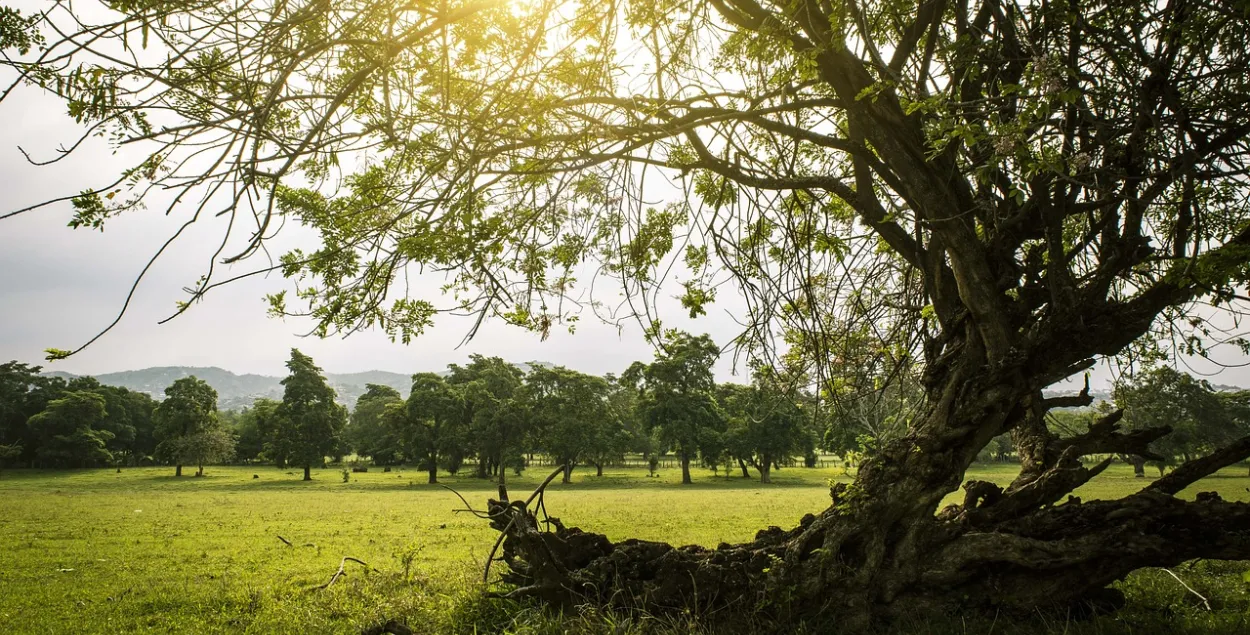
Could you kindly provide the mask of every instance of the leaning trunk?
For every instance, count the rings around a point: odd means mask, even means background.
[[[742,478],[750,478],[749,470],[746,463],[743,459],[739,458],[738,461],[742,474]]]

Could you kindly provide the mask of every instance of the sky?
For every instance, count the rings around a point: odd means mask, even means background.
[[[292,346],[310,355],[328,372],[344,373],[375,369],[406,373],[444,369],[450,363],[464,363],[472,353],[498,356],[513,362],[544,361],[595,374],[619,373],[631,363],[654,358],[638,323],[603,324],[589,314],[583,315],[574,335],[555,328],[545,342],[536,334],[489,320],[470,343],[461,342],[472,325],[470,319],[440,316],[432,330],[407,345],[392,342],[380,331],[324,340],[300,336],[313,326],[305,320],[268,318],[263,296],[290,287],[279,275],[251,278],[216,290],[187,313],[166,324],[159,325],[187,295],[181,291],[203,273],[221,230],[220,221],[201,223],[160,259],[141,285],[118,326],[83,351],[64,361],[43,363],[45,348],[75,349],[108,325],[121,310],[130,286],[158,246],[184,221],[186,209],[165,218],[157,205],[108,221],[103,232],[66,227],[72,208],[64,202],[0,221],[0,361],[12,359],[78,374],[96,374],[158,366],[216,366],[238,373],[282,374]],[[54,157],[57,148],[77,140],[77,128],[60,101],[25,89],[0,104],[0,213],[110,182],[135,159],[97,139],[52,166],[30,166],[18,146],[39,160]],[[735,300],[724,287],[718,300],[705,317],[691,321],[680,308],[674,288],[659,312],[666,326],[709,335],[725,346],[738,332],[731,313]],[[1220,361],[1237,366],[1226,370],[1200,359],[1181,366],[1219,383],[1250,386],[1250,371],[1241,355],[1223,352]],[[726,353],[716,369],[720,381],[743,381],[744,370]],[[444,279],[428,276],[415,284],[416,296],[431,298]],[[312,236],[300,227],[286,227],[282,239],[296,245]],[[1094,372],[1094,387],[1106,387],[1113,373],[1105,365]]]

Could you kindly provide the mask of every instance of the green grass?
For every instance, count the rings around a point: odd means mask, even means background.
[[[9,470],[0,475],[0,633],[236,632],[349,633],[387,618],[404,618],[423,632],[534,632],[605,631],[624,618],[593,614],[556,619],[533,608],[480,599],[481,564],[496,535],[472,515],[453,513],[461,502],[447,490],[426,484],[422,471],[356,473],[344,484],[337,469],[315,470],[312,483],[272,467],[208,468],[206,478],[174,478],[170,468],[50,472]],[[645,470],[609,470],[602,478],[580,469],[571,485],[554,484],[547,498],[550,512],[569,523],[617,539],[631,537],[708,545],[748,540],[765,525],[793,526],[803,514],[820,510],[828,503],[828,478],[846,478],[834,469],[791,468],[775,473],[773,485],[698,472],[694,486],[681,486],[677,469],[647,479]],[[1167,573],[1155,570],[1139,572],[1122,585],[1132,602],[1119,616],[1078,624],[1043,615],[1003,631],[1003,623],[929,621],[909,627],[908,632],[1097,632],[1150,632],[1161,623],[1182,632],[1250,632],[1250,586],[1240,576],[1250,565],[1239,563],[1195,563],[1176,572],[1213,602],[1217,610],[1208,613]],[[1115,466],[1076,493],[1086,500],[1119,497],[1146,484],[1123,466]],[[1228,500],[1250,500],[1250,481],[1244,467],[1225,470],[1185,492],[1216,490]],[[444,478],[477,506],[494,493],[494,485],[474,478]],[[312,588],[327,581],[344,555],[357,557],[372,565],[368,574],[349,563],[348,576],[322,592]],[[1015,465],[982,467],[968,476],[1005,483],[1015,475]],[[512,483],[513,492],[532,489],[547,470],[534,469]],[[631,624],[684,632],[689,624],[635,622]]]

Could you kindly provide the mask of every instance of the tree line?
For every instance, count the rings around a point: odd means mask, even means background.
[[[218,411],[216,390],[192,375],[167,386],[163,400],[87,377],[68,379],[40,374],[40,368],[13,361],[0,366],[0,462],[41,467],[88,467],[168,463],[179,477],[184,467],[226,462],[264,463],[303,468],[307,480],[312,468],[351,454],[380,466],[411,465],[427,472],[429,482],[436,483],[440,471],[456,475],[469,464],[479,477],[505,481],[509,471],[518,476],[537,453],[565,467],[566,483],[577,465],[602,469],[631,453],[655,462],[669,454],[681,465],[683,483],[690,483],[692,464],[770,481],[773,469],[802,457],[805,465],[815,466],[819,449],[839,454],[851,465],[867,458],[878,445],[904,434],[915,406],[905,382],[876,380],[876,389],[839,395],[849,384],[844,376],[812,389],[810,380],[759,366],[753,368],[751,384],[716,383],[712,369],[721,352],[710,337],[671,332],[651,363],[636,362],[618,375],[595,376],[558,366],[533,365],[527,373],[498,357],[473,355],[467,365],[450,365],[446,374],[417,373],[407,398],[390,386],[370,384],[349,414],[310,357],[293,348],[281,400],[261,398],[241,411]],[[1052,425],[1067,437],[1085,433],[1099,419],[1120,408],[1124,433],[1167,425],[1175,431],[1137,454],[1119,454],[1141,476],[1148,462],[1159,468],[1209,452],[1250,429],[1250,391],[1220,391],[1207,382],[1163,366],[1116,382],[1113,399],[1096,407],[1051,411]],[[1001,435],[981,452],[982,461],[1018,461],[1009,435]]]

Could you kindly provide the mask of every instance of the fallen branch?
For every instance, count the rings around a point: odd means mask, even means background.
[[[289,547],[294,547],[293,543],[284,537],[280,535],[275,536],[285,544]]]
[[[328,588],[332,585],[341,577],[346,575],[345,568],[346,562],[354,562],[364,567],[367,572],[370,566],[365,562],[354,557],[346,556],[341,561],[337,571],[333,575],[327,583],[313,588],[316,590],[323,590]]]

